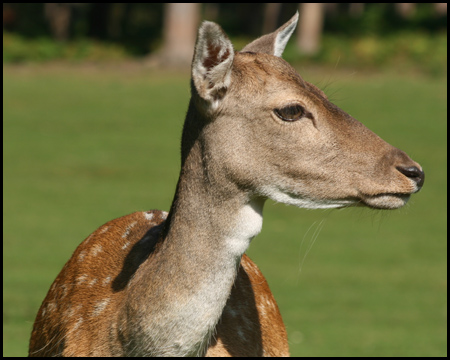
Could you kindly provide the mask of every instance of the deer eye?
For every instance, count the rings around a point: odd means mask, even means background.
[[[290,105],[279,109],[275,109],[274,112],[281,120],[285,121],[289,121],[291,122],[299,120],[301,118],[305,115],[305,111],[303,107],[297,104],[293,105]]]

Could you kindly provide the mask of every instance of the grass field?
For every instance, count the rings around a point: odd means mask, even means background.
[[[309,211],[266,202],[263,231],[253,242],[248,252],[266,276],[280,308],[287,327],[292,356],[447,356],[447,323],[446,214],[447,173],[446,130],[447,84],[445,79],[389,74],[353,74],[299,69],[306,79],[324,88],[334,102],[392,144],[404,150],[424,167],[426,178],[424,188],[406,207],[397,211],[374,211],[359,209]],[[78,244],[94,230],[108,220],[139,210],[158,209],[168,210],[178,176],[180,134],[189,97],[189,82],[187,74],[172,74],[131,67],[102,68],[54,66],[3,67],[3,158],[4,162],[3,187],[3,356],[23,356],[27,354],[28,341],[35,315],[50,285]]]

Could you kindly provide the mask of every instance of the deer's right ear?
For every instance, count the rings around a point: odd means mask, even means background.
[[[201,26],[198,33],[192,66],[192,78],[195,88],[200,96],[209,103],[214,104],[224,96],[230,83],[231,77],[231,69],[234,57],[234,50],[231,42],[220,26],[213,22],[205,21]]]

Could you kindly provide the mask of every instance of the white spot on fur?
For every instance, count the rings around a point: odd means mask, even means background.
[[[108,304],[109,304],[110,300],[109,298],[103,300],[99,302],[98,302],[94,305],[94,309],[92,315],[92,316],[96,316],[100,315],[101,311],[102,313]]]
[[[66,321],[68,320],[74,315],[75,311],[71,306],[70,303],[69,305],[65,312],[64,313],[64,317],[63,317]]]
[[[136,225],[137,221],[132,222],[129,226],[128,225],[125,232],[122,236],[122,238],[127,238],[132,228]]]
[[[92,256],[96,256],[97,254],[103,250],[101,245],[96,244],[96,245],[93,246],[91,253]]]
[[[57,307],[56,303],[52,302],[51,302],[47,304],[47,311],[52,312],[56,310],[57,308]]]
[[[153,213],[150,213],[144,212],[144,216],[147,220],[151,221],[152,220],[154,216]]]
[[[86,275],[83,275],[79,276],[76,280],[76,284],[79,285],[83,284],[87,279],[89,277]]]
[[[106,277],[103,281],[102,284],[105,285],[109,284],[111,281],[111,276]]]
[[[84,249],[83,252],[82,250],[78,256],[78,262],[82,262],[84,260],[86,253],[86,252]]]
[[[259,312],[262,317],[266,316],[267,312],[266,314],[266,309],[264,305],[264,304],[261,303],[257,305],[257,308]]]
[[[61,296],[61,298],[63,298],[67,295],[68,289],[66,284],[63,284],[61,287],[62,291]]]
[[[88,236],[84,242],[84,244],[85,244],[89,243],[92,239],[93,238],[93,234],[92,234]]]
[[[78,329],[83,322],[83,318],[81,316],[78,321],[77,321],[72,329],[72,331],[74,331]]]
[[[98,234],[102,234],[106,232],[109,228],[109,226],[106,226],[98,232],[100,233]]]

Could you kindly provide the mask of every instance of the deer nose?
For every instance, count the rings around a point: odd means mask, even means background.
[[[423,186],[425,177],[424,172],[417,167],[415,166],[405,167],[401,166],[397,166],[396,169],[409,178],[415,181],[419,189]]]

